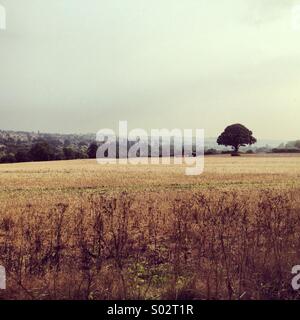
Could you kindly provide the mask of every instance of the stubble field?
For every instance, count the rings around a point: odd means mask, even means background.
[[[300,296],[291,287],[291,268],[300,262],[300,156],[281,156],[205,157],[205,173],[194,177],[185,175],[184,166],[152,165],[100,165],[91,160],[0,165],[0,263],[7,269],[7,290],[0,292],[0,298],[7,299],[294,299]]]

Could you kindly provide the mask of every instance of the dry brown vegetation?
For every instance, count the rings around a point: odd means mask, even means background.
[[[293,299],[300,296],[291,287],[291,269],[296,264],[300,264],[300,179],[300,157],[260,157],[253,156],[234,159],[227,157],[212,157],[206,159],[206,169],[203,175],[196,177],[185,177],[183,167],[173,166],[132,166],[98,165],[91,161],[81,161],[4,165],[0,166],[0,264],[6,267],[8,282],[6,291],[0,292],[0,297],[4,299]]]

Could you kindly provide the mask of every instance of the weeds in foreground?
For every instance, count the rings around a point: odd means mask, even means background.
[[[292,266],[300,263],[300,242],[299,238],[300,218],[299,198],[296,192],[285,192],[270,190],[257,192],[215,191],[171,193],[162,195],[156,194],[143,194],[91,195],[78,199],[41,206],[36,203],[29,203],[18,211],[8,210],[0,212],[0,263],[7,269],[8,289],[0,294],[2,299],[294,299],[298,295],[290,287]]]

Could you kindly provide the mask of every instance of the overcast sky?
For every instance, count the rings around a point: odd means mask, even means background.
[[[115,128],[119,120],[128,120],[130,128],[205,128],[207,136],[216,136],[229,124],[240,122],[252,129],[258,138],[291,139],[300,138],[300,32],[292,28],[292,7],[298,2],[291,0],[96,0],[0,0],[7,12],[7,31],[0,31],[0,129],[7,129],[49,132],[94,132],[103,128]]]

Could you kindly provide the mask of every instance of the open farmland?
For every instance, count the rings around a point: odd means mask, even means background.
[[[294,299],[298,294],[291,289],[291,268],[296,264],[300,264],[300,156],[246,156],[234,158],[227,156],[205,157],[205,172],[199,176],[185,176],[185,166],[165,165],[100,165],[91,160],[86,160],[0,165],[0,264],[7,268],[7,291],[0,293],[0,297],[10,299],[183,299]]]

